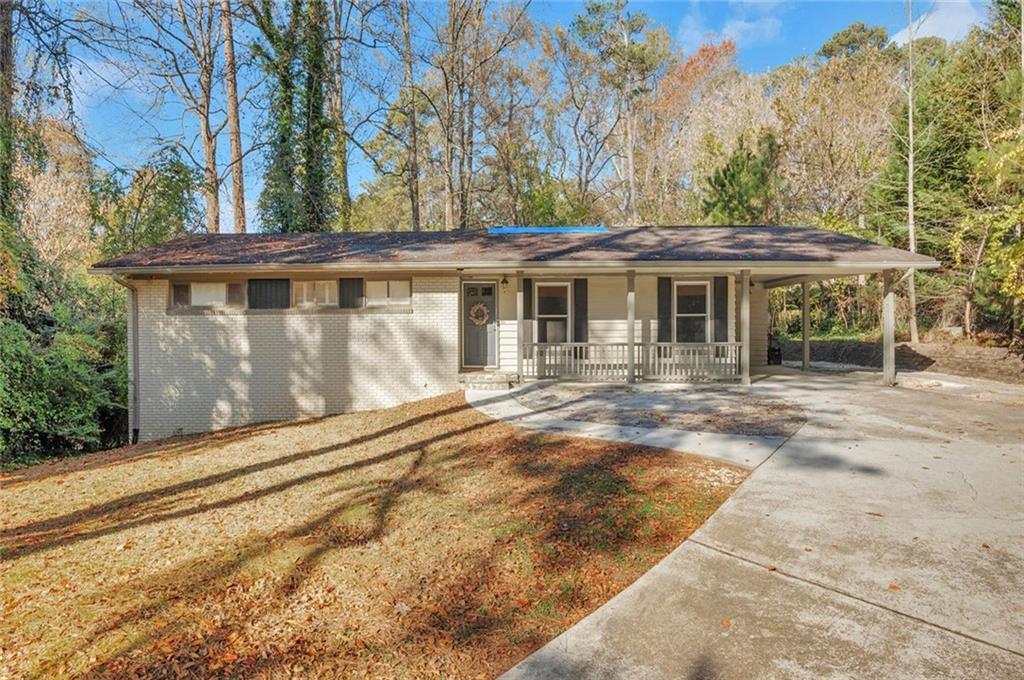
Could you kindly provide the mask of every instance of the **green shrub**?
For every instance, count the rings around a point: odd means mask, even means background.
[[[102,422],[103,416],[117,410],[119,386],[123,379],[116,370],[103,365],[100,344],[93,336],[74,331],[58,330],[49,337],[31,331],[18,321],[0,318],[0,464],[5,468],[56,456],[81,452],[105,443]]]

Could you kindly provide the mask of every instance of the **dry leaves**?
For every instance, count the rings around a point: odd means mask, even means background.
[[[272,424],[104,453],[22,471],[4,491],[9,512],[0,522],[0,544],[8,561],[0,604],[0,645],[15,652],[5,660],[21,675],[99,677],[467,677],[496,675],[609,599],[667,554],[708,517],[746,474],[737,468],[644,447],[532,434],[493,422],[466,406],[460,395],[449,395],[371,414],[354,414],[308,422]]]

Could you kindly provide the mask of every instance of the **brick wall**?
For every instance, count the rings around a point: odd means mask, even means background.
[[[266,311],[237,310],[199,313],[167,312],[168,282],[163,280],[137,282],[139,309],[139,410],[134,419],[141,441],[181,433],[198,432],[257,422],[317,416],[349,411],[380,408],[456,389],[458,372],[458,277],[413,277],[413,311],[312,313],[298,310]]]

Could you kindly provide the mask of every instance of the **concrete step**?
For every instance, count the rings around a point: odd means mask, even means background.
[[[471,372],[461,373],[459,377],[459,382],[464,390],[506,390],[511,389],[519,384],[519,378],[517,374],[495,371],[475,371]]]

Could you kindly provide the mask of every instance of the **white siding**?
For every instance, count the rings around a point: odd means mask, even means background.
[[[750,335],[751,341],[750,346],[751,367],[762,367],[767,365],[768,335],[770,323],[769,316],[768,291],[761,283],[755,283],[750,292],[750,308],[751,322]],[[740,338],[739,324],[740,313],[739,308],[740,304],[739,277],[737,277],[735,283],[736,290],[735,299],[736,339]]]

